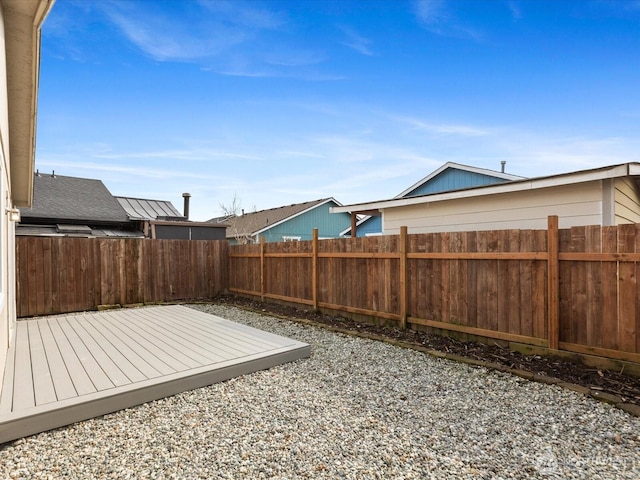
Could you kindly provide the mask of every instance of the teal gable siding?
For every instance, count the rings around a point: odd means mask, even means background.
[[[377,234],[382,232],[382,216],[372,216],[367,219],[357,226],[357,230],[356,231],[357,237],[363,237],[369,234]]]
[[[425,184],[406,194],[402,197],[408,197],[438,193],[500,183],[507,181],[505,179],[483,174],[450,168],[431,179]]]
[[[259,237],[264,237],[266,242],[278,242],[283,241],[283,237],[287,236],[292,237],[299,237],[303,241],[312,239],[312,233],[314,228],[318,228],[318,234],[320,238],[337,238],[341,232],[350,226],[350,215],[347,213],[333,214],[329,213],[329,207],[338,206],[335,202],[327,202],[309,211],[289,219],[261,233]]]

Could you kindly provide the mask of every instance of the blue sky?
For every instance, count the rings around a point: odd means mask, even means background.
[[[181,192],[190,192],[192,219],[203,220],[222,214],[220,204],[230,205],[235,196],[247,211],[333,196],[343,204],[391,198],[448,161],[499,170],[501,160],[506,160],[508,174],[538,176],[640,160],[640,0],[316,0],[298,1],[276,0],[57,0],[43,28],[36,163],[41,172],[101,179],[114,195],[170,200],[181,210]]]

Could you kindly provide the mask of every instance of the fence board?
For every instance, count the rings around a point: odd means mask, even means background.
[[[442,278],[443,260],[437,259],[432,262],[431,268],[430,297],[430,306],[431,314],[430,318],[437,321],[443,321],[442,314],[442,302],[444,301],[443,294]],[[431,252],[438,252],[442,250],[442,236],[439,234],[431,234]]]
[[[602,327],[602,266],[594,262],[589,262],[586,266],[586,294],[588,301],[586,319],[586,344],[602,348],[602,337],[601,333]],[[602,237],[601,232],[601,228],[597,226],[591,226],[586,228],[586,241],[585,248],[587,252],[598,253],[602,253],[601,243]]]
[[[468,306],[468,316],[465,325],[472,326],[478,326],[478,288],[477,283],[479,262],[466,260],[468,267],[467,284]],[[466,241],[469,252],[477,252],[477,232],[466,232],[467,241]]]
[[[451,265],[452,261],[448,260],[443,260],[439,262],[440,264],[440,269],[439,280],[440,288],[439,301],[440,299],[439,313],[438,317],[445,322],[451,322],[451,303],[452,299],[451,282]],[[440,247],[437,251],[450,253],[450,234],[446,232],[438,235],[440,242]]]
[[[426,276],[424,273],[427,260],[423,259],[409,259],[408,266],[409,277],[407,281],[409,290],[408,309],[408,315],[413,316],[427,318],[426,313]],[[408,235],[408,251],[413,252],[424,252],[425,246],[423,242],[424,236],[420,235]]]
[[[489,260],[478,260],[477,279],[477,309],[475,323],[476,327],[486,330],[490,330],[489,295],[489,288],[488,290],[489,281],[487,277],[489,269]],[[488,244],[487,232],[482,231],[477,233],[477,250],[483,252],[487,250]]]
[[[560,323],[559,340],[563,342],[570,342],[573,338],[573,330],[571,322],[572,296],[572,262],[560,262],[559,269],[559,285]],[[559,238],[559,252],[569,252],[571,248],[571,230],[560,230],[558,234]]]
[[[532,282],[531,301],[532,305],[531,316],[531,329],[526,331],[525,334],[538,338],[548,338],[548,332],[547,328],[548,304],[547,262],[541,261],[532,261],[531,266],[532,270],[532,274],[531,278]],[[542,230],[531,230],[533,251],[548,251],[547,240],[547,232]]]
[[[619,262],[619,284],[618,288],[619,294],[619,348],[624,351],[630,352],[634,352],[636,348],[636,279],[635,273],[636,269],[636,265],[631,262]],[[636,230],[635,225],[620,225],[618,228],[618,253],[634,253],[635,247],[635,236]]]
[[[486,325],[491,330],[500,331],[498,313],[498,283],[499,271],[498,269],[500,260],[487,260],[487,272],[486,276],[487,282],[487,320]],[[498,231],[486,231],[487,239],[486,252],[498,252]]]
[[[602,323],[601,342],[603,348],[612,349],[618,349],[619,345],[618,340],[618,324],[617,320],[618,306],[618,296],[617,291],[618,287],[617,266],[616,262],[601,262],[602,280]],[[617,227],[603,227],[602,232],[602,249],[603,253],[613,253],[617,252]]]
[[[586,318],[588,302],[586,292],[586,268],[587,266],[585,262],[572,262],[572,290],[573,296],[571,313],[572,343],[582,344],[586,344],[587,339],[586,334]],[[576,252],[584,252],[586,247],[586,227],[571,227],[571,251]]]
[[[507,292],[504,296],[507,300],[506,312],[507,316],[507,331],[514,334],[522,331],[520,327],[520,323],[519,306],[521,302],[520,266],[518,261],[507,261],[507,275],[503,276],[507,279]],[[519,252],[521,247],[520,234],[520,230],[509,230],[506,242],[508,251],[513,252]]]

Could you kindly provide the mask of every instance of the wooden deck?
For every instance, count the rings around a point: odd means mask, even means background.
[[[12,440],[211,384],[310,356],[309,345],[252,328],[182,306],[163,306],[47,317],[18,321],[14,346],[9,352],[0,399],[0,444]]]

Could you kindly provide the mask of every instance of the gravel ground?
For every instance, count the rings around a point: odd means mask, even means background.
[[[340,478],[529,479],[640,479],[640,419],[575,392],[437,358],[383,343],[346,336],[226,306],[200,305],[194,308],[312,344],[312,358],[260,372],[0,446],[0,478]]]

